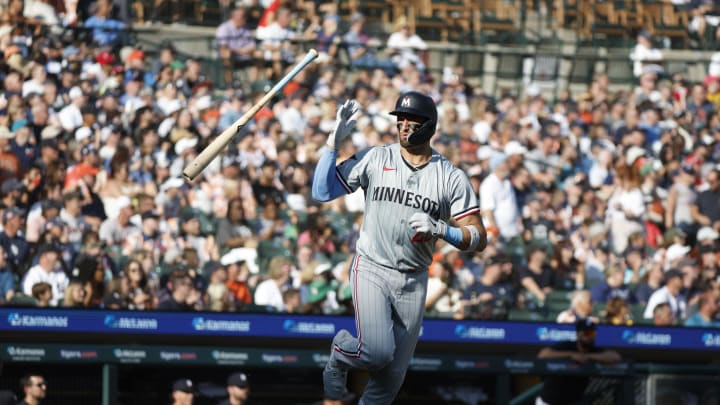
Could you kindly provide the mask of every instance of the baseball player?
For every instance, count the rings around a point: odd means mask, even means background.
[[[365,214],[350,274],[357,333],[357,338],[346,330],[340,330],[333,340],[330,358],[323,372],[326,399],[339,400],[347,393],[346,382],[348,369],[361,369],[370,371],[370,378],[359,403],[368,405],[390,404],[400,389],[418,338],[423,317],[429,266],[436,241],[439,237],[462,251],[480,251],[486,246],[486,232],[480,218],[478,202],[467,176],[430,147],[430,139],[436,131],[437,109],[432,98],[417,92],[409,92],[400,96],[391,114],[397,117],[398,143],[366,149],[336,165],[337,151],[353,131],[359,107],[354,100],[347,101],[338,109],[335,130],[328,136],[327,149],[317,164],[312,187],[313,199],[326,202],[362,187],[365,194]]]

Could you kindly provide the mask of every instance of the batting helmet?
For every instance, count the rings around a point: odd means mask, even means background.
[[[434,101],[430,97],[415,91],[411,91],[403,94],[397,99],[394,110],[389,113],[392,115],[410,115],[426,119],[421,126],[408,137],[408,141],[414,145],[419,145],[428,141],[435,134],[437,123],[437,109]]]

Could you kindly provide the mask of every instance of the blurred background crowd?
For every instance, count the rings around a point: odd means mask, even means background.
[[[478,194],[490,244],[483,254],[467,255],[440,241],[431,267],[426,307],[428,316],[462,319],[556,320],[564,323],[591,316],[612,324],[718,326],[720,283],[718,268],[720,217],[720,72],[710,66],[704,82],[689,83],[683,73],[659,69],[646,32],[641,32],[630,64],[636,65],[636,83],[614,92],[608,75],[595,75],[581,94],[563,90],[552,100],[530,85],[522,95],[507,91],[493,96],[470,84],[461,66],[446,66],[440,72],[428,70],[427,45],[401,15],[389,37],[368,36],[361,13],[340,18],[333,2],[251,4],[233,9],[215,33],[219,59],[225,71],[222,82],[210,81],[197,58],[180,54],[170,41],[153,55],[134,45],[128,33],[130,11],[108,0],[67,2],[61,7],[44,0],[9,0],[3,9],[0,36],[2,93],[0,97],[0,305],[149,310],[256,311],[348,315],[352,310],[348,271],[362,222],[363,191],[323,205],[310,198],[312,173],[334,123],[337,104],[354,97],[364,108],[354,135],[339,153],[344,160],[363,148],[395,142],[394,118],[388,114],[400,93],[413,88],[435,98],[440,119],[432,146],[466,172]],[[312,46],[322,55],[284,88],[282,94],[262,109],[223,154],[196,181],[186,182],[180,173],[186,164],[269,89]],[[351,66],[337,66],[338,54],[346,53]]]

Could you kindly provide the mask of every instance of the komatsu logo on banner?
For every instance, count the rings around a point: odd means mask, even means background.
[[[576,341],[576,332],[571,330],[557,329],[545,327],[539,327],[536,332],[537,337],[541,341],[551,341],[555,342],[566,341]]]
[[[478,339],[485,340],[483,339],[494,340],[500,340],[505,338],[505,329],[501,328],[473,327],[475,326],[468,327],[464,325],[460,324],[455,327],[455,335],[461,338],[472,339]]]
[[[30,327],[53,328],[68,328],[68,318],[63,316],[30,315],[22,315],[16,312],[8,314],[7,320],[8,324],[13,327]]]
[[[46,352],[44,348],[29,348],[9,346],[7,349],[8,354],[13,357],[44,357]]]
[[[219,320],[206,319],[202,317],[196,317],[192,319],[192,326],[195,331],[211,331],[234,332],[250,332],[250,321],[241,321]]]
[[[125,317],[117,317],[113,315],[107,315],[104,319],[105,326],[115,329],[124,329],[147,330],[158,330],[158,323],[157,319],[151,318]]]
[[[705,333],[702,337],[702,342],[705,347],[720,347],[720,334]]]
[[[335,335],[335,325],[332,323],[301,322],[299,322],[289,319],[284,321],[283,325],[283,329],[291,333],[317,334]]]
[[[632,344],[643,345],[647,345],[670,346],[672,342],[672,336],[669,334],[654,333],[646,332],[636,332],[629,330],[624,330],[622,337],[623,341]]]

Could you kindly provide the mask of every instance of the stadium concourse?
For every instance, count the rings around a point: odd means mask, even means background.
[[[399,93],[412,89],[431,95],[438,105],[439,125],[431,145],[465,171],[478,195],[490,244],[482,254],[466,255],[440,241],[430,271],[426,318],[576,322],[577,318],[595,317],[601,324],[718,327],[720,202],[720,63],[709,57],[702,75],[670,68],[673,50],[656,48],[663,40],[640,28],[633,48],[624,48],[624,58],[610,61],[634,72],[630,81],[619,83],[606,73],[590,74],[580,90],[558,88],[550,95],[531,80],[518,91],[499,87],[491,92],[461,64],[444,65],[428,58],[429,41],[407,19],[397,18],[387,33],[365,32],[366,16],[323,3],[320,9],[264,2],[221,14],[229,19],[217,27],[215,75],[204,58],[179,51],[172,41],[164,41],[156,52],[135,42],[133,12],[106,0],[57,7],[42,1],[10,0],[2,9],[0,79],[0,302],[1,306],[150,311],[262,312],[325,315],[352,315],[348,274],[362,217],[364,195],[361,191],[324,205],[310,198],[310,179],[333,124],[338,103],[353,97],[363,108],[354,134],[338,153],[345,159],[366,147],[395,141],[393,117],[388,114]],[[196,182],[185,182],[180,174],[186,164],[269,88],[308,46],[320,50],[321,58],[292,81],[253,121]]]

